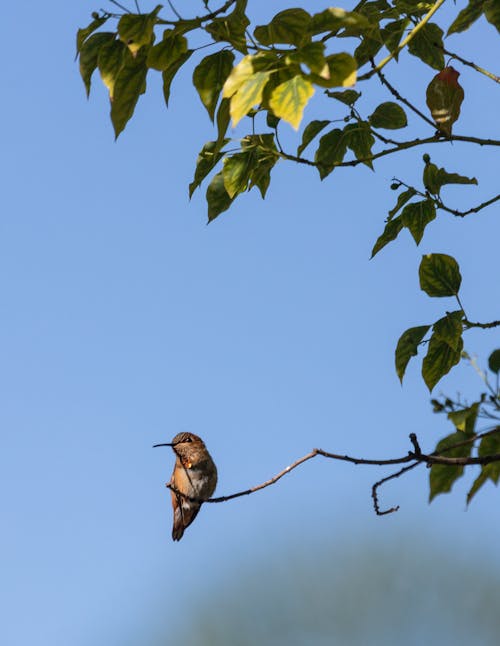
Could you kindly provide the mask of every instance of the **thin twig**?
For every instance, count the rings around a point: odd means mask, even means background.
[[[121,4],[115,0],[109,0],[110,2],[116,6],[117,6],[127,13],[131,13],[131,11]]]
[[[380,70],[376,70],[375,65],[373,59],[371,59],[371,63],[377,74],[382,84],[386,86],[387,88],[395,98],[404,104],[409,108],[423,120],[434,128],[436,128],[435,122],[428,117],[415,106],[408,100],[401,95],[397,89],[392,86],[389,82],[385,76]]]
[[[171,0],[167,0],[168,3],[172,11],[177,17],[179,20],[183,20],[181,16],[174,6]]]
[[[380,510],[378,498],[378,488],[382,485],[391,480],[399,477],[405,473],[420,465],[422,462],[416,461],[410,465],[403,468],[397,472],[390,475],[376,482],[372,487],[372,491],[371,496],[372,496],[374,509],[377,515],[381,516],[390,514],[395,512],[399,510],[399,505],[387,509],[382,511]]]
[[[472,328],[474,327],[484,329],[489,329],[500,326],[500,321],[495,321],[484,323],[476,322],[472,322],[466,319],[463,322],[466,327],[468,328]]]
[[[500,83],[500,77],[479,66],[472,61],[468,61],[457,54],[451,52],[447,50],[438,43],[433,43],[435,47],[439,48],[444,54],[452,58],[457,60],[463,64],[470,67],[474,69],[478,72],[486,76],[497,83]]]
[[[440,200],[436,203],[437,207],[454,215],[460,217],[464,217],[472,213],[476,213],[488,206],[500,200],[500,194],[499,194],[475,207],[473,207],[465,211],[462,211],[445,206]]]

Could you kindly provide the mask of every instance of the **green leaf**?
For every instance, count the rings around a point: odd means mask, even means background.
[[[78,29],[77,33],[76,42],[76,47],[77,53],[79,53],[85,40],[96,30],[100,27],[108,20],[109,16],[96,17],[86,28]]]
[[[313,73],[309,76],[313,82],[318,85],[325,88],[340,87],[347,87],[355,85],[357,74],[357,62],[352,56],[346,53],[338,53],[326,57],[325,61],[327,68],[321,75]]]
[[[494,373],[498,374],[500,371],[500,349],[495,349],[490,355],[488,359],[488,365],[490,370]]]
[[[375,142],[375,140],[371,132],[370,126],[367,122],[359,121],[348,125],[344,129],[344,134],[346,138],[347,145],[352,151],[357,159],[362,161],[370,168],[374,167],[370,158],[372,153],[371,150]]]
[[[218,133],[217,144],[219,149],[224,145],[223,143],[229,125],[230,119],[230,103],[229,99],[222,99],[219,105],[217,112],[216,120]]]
[[[197,159],[195,172],[193,181],[189,184],[189,197],[191,198],[195,190],[216,165],[223,156],[219,149],[228,142],[228,139],[224,139],[221,147],[217,141],[210,141],[205,144],[199,154]]]
[[[254,31],[254,37],[263,45],[267,46],[275,44],[288,44],[297,46],[301,46],[307,43],[310,39],[311,18],[310,14],[303,9],[299,8],[293,8],[282,11],[275,15],[268,25],[261,26],[257,26]]]
[[[138,100],[141,93],[145,92],[146,77],[148,70],[146,63],[146,53],[137,54],[135,58],[131,53],[125,52],[123,59],[123,63],[115,82],[113,100],[111,104],[111,118],[114,128],[116,139],[122,131],[133,114]]]
[[[291,124],[294,129],[297,130],[302,119],[304,109],[309,100],[314,93],[314,89],[309,81],[301,75],[296,75],[291,79],[277,86],[272,92],[269,103],[274,115]]]
[[[405,227],[408,228],[414,239],[416,244],[418,245],[422,238],[426,227],[436,216],[436,210],[434,202],[430,198],[422,201],[409,203],[404,208],[401,215],[402,222]]]
[[[350,35],[357,35],[373,28],[373,26],[367,18],[360,13],[346,11],[340,8],[329,8],[312,16],[311,27],[311,31],[314,35],[326,32],[336,32],[341,29],[347,29]]]
[[[399,194],[398,196],[396,205],[388,212],[388,220],[391,220],[402,207],[416,194],[416,190],[411,187]]]
[[[167,70],[173,63],[181,58],[187,52],[188,48],[187,38],[173,30],[168,29],[164,31],[162,41],[150,48],[147,58],[147,63],[148,67],[161,71]]]
[[[345,155],[347,150],[347,142],[343,131],[339,129],[334,129],[320,138],[319,146],[315,154],[315,159],[321,179],[324,179],[327,175],[331,173],[335,166],[343,161]]]
[[[326,93],[330,98],[334,98],[349,106],[353,106],[358,99],[362,94],[356,91],[348,89],[343,91],[326,91]]]
[[[475,426],[479,410],[479,403],[477,402],[471,406],[460,410],[448,412],[447,418],[453,423],[457,430],[469,436],[474,434]]]
[[[227,210],[231,206],[233,199],[228,194],[225,188],[222,172],[218,172],[212,179],[207,189],[206,196],[208,207],[208,221],[210,222],[216,218],[221,213]]]
[[[214,120],[215,110],[219,96],[225,82],[232,70],[234,59],[234,54],[226,50],[222,50],[213,54],[207,56],[198,64],[193,73],[193,83],[199,94],[201,101],[207,110],[212,121]]]
[[[297,155],[300,156],[304,150],[315,137],[331,122],[328,120],[312,120],[305,128],[302,137],[302,141],[300,145],[297,150]]]
[[[381,31],[382,38],[386,47],[391,53],[395,52],[409,23],[409,18],[403,18],[388,23]],[[395,60],[398,60],[398,55],[396,53]]]
[[[359,69],[361,67],[375,57],[375,56],[383,46],[383,41],[381,36],[379,33],[379,37],[375,38],[371,36],[364,37],[360,45],[356,48],[354,55]]]
[[[194,50],[188,50],[177,59],[172,62],[162,73],[163,85],[163,92],[165,101],[167,108],[169,101],[171,84],[175,76],[182,66],[190,57],[193,53]]]
[[[462,348],[461,338],[463,330],[463,322],[464,315],[462,310],[458,310],[453,312],[449,312],[443,317],[433,324],[433,336],[437,339],[449,345],[452,350],[457,351]]]
[[[153,39],[153,32],[156,22],[158,13],[161,9],[163,5],[157,5],[151,13],[147,14],[137,14],[127,13],[122,15],[118,23],[118,34],[121,40],[126,44],[134,57],[142,46],[150,44]]]
[[[487,0],[484,4],[484,14],[487,20],[496,28],[499,33],[500,31],[500,6],[497,0]]]
[[[468,29],[481,15],[483,11],[484,0],[471,0],[468,5],[468,6],[461,10],[447,31],[448,36],[454,33],[462,32]]]
[[[371,257],[372,258],[384,247],[390,242],[396,239],[403,227],[403,223],[400,216],[393,219],[387,221],[383,232],[378,238],[372,250]]]
[[[224,159],[223,172],[224,186],[230,198],[233,199],[238,194],[247,190],[251,175],[256,161],[256,157],[253,151],[247,151],[238,153]]]
[[[483,466],[479,475],[474,482],[467,496],[467,504],[469,504],[473,497],[481,487],[487,480],[491,480],[496,486],[500,478],[500,461],[495,461]],[[485,436],[481,441],[478,451],[478,455],[481,457],[496,455],[500,454],[500,434],[497,433]]]
[[[107,42],[100,48],[98,56],[98,66],[104,85],[108,88],[110,99],[113,100],[115,82],[123,63],[126,47],[121,41],[115,39]]]
[[[80,51],[80,59],[79,63],[80,69],[80,73],[86,89],[87,98],[90,94],[91,78],[93,73],[97,67],[99,52],[102,46],[115,39],[116,34],[112,32],[100,32],[89,36],[82,45]]]
[[[250,177],[249,190],[255,186],[259,189],[262,198],[264,198],[270,183],[270,175],[271,171],[278,159],[278,152],[274,140],[274,134],[262,134],[258,135],[247,135],[242,141],[242,149],[246,151],[253,151],[255,159]]]
[[[370,123],[374,128],[393,129],[399,129],[407,126],[407,118],[404,110],[397,104],[393,102],[385,102],[378,106],[369,118]]]
[[[453,366],[457,364],[460,360],[463,347],[463,341],[460,337],[458,344],[458,349],[454,350],[448,343],[440,339],[433,333],[428,345],[428,350],[422,364],[422,376],[430,392],[443,376],[444,376],[450,371]]]
[[[237,50],[247,55],[246,30],[250,23],[248,18],[245,13],[247,4],[247,0],[236,0],[234,11],[228,16],[216,18],[210,23],[206,24],[204,28],[212,37],[216,43],[223,41],[228,42]]]
[[[395,353],[395,361],[396,371],[401,383],[402,383],[406,368],[411,358],[417,355],[418,351],[418,347],[426,334],[430,328],[430,325],[424,325],[407,329],[401,336],[398,342]]]
[[[425,165],[423,173],[423,182],[426,189],[432,194],[439,195],[441,189],[444,185],[453,184],[473,184],[477,185],[478,183],[476,178],[470,178],[454,173],[449,173],[443,168],[439,168],[428,160]]]
[[[408,49],[409,53],[415,56],[433,68],[441,71],[445,66],[444,55],[442,50],[443,46],[443,32],[440,27],[433,23],[427,23],[419,30],[408,44]]]
[[[321,42],[311,42],[291,53],[287,57],[287,61],[307,65],[311,71],[320,75],[329,73],[324,54],[325,44]]]
[[[457,296],[461,283],[461,277],[458,264],[454,258],[445,254],[426,254],[422,259],[419,269],[420,288],[432,297]]]
[[[464,468],[461,466],[433,464],[430,469],[430,502],[438,495],[442,493],[446,493],[450,491],[455,481],[463,475]],[[470,457],[472,444],[467,444],[451,449],[449,447],[463,442],[464,438],[462,433],[456,432],[441,440],[436,446],[435,453],[439,455],[443,455],[447,457]]]

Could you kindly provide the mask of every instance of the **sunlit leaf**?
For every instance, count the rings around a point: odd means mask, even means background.
[[[475,425],[479,410],[479,403],[477,402],[470,406],[463,409],[449,412],[447,416],[449,420],[453,423],[457,430],[467,435],[472,435],[475,429]]]
[[[301,75],[297,75],[291,79],[277,86],[272,92],[269,104],[274,114],[278,117],[291,124],[297,130],[302,119],[304,109],[307,103],[314,93],[314,89],[309,81]]]
[[[230,112],[233,129],[237,125],[242,118],[255,106],[261,103],[264,89],[269,79],[270,72],[255,72],[240,84],[235,94],[231,95],[230,108]]]

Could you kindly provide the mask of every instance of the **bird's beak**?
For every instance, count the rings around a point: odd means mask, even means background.
[[[175,445],[171,443],[161,443],[163,444],[159,444],[153,445],[153,448],[165,446],[169,446],[172,447]]]

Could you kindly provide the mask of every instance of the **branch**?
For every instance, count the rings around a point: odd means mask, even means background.
[[[500,83],[500,77],[490,72],[471,61],[468,61],[457,54],[451,52],[447,50],[438,43],[434,43],[434,46],[440,49],[443,53],[460,62],[464,65],[468,66],[474,69],[478,72],[486,76],[491,79],[497,83]]]
[[[294,162],[319,168],[324,168],[328,170],[340,167],[346,167],[355,166],[369,161],[373,161],[379,158],[390,154],[422,145],[428,144],[441,143],[444,141],[459,141],[491,146],[500,146],[500,140],[484,139],[471,136],[456,135],[452,135],[444,140],[436,136],[402,142],[396,145],[369,156],[348,161],[328,165],[320,162],[316,162],[303,157],[298,156],[287,153],[282,150],[277,154],[277,156]],[[269,150],[269,152],[276,155],[275,151]]]
[[[380,70],[395,57],[396,57],[403,48],[411,41],[421,28],[425,25],[446,0],[437,0],[429,11],[417,25],[412,29],[408,35],[398,46],[392,53],[377,64],[374,69],[359,77],[358,76],[358,81],[366,80],[368,79]]]
[[[500,200],[500,194],[499,194],[475,207],[469,209],[465,211],[461,211],[445,206],[440,200],[436,203],[437,207],[454,215],[459,217],[463,217],[469,214],[478,212],[484,208]]]
[[[377,515],[385,515],[397,511],[399,506],[393,507],[383,511],[380,510],[378,499],[378,488],[385,483],[402,475],[421,464],[431,465],[438,464],[450,466],[485,465],[495,462],[500,462],[500,454],[496,454],[474,457],[449,457],[445,455],[435,453],[427,454],[422,453],[416,436],[413,432],[409,437],[414,450],[399,458],[387,459],[372,459],[360,458],[328,452],[321,449],[315,449],[298,459],[271,478],[260,484],[242,491],[227,495],[208,499],[201,499],[188,496],[178,490],[168,482],[165,486],[177,495],[193,502],[206,503],[220,503],[251,494],[273,485],[286,475],[304,463],[318,456],[340,461],[344,461],[359,465],[386,466],[390,465],[403,464],[408,464],[398,471],[376,482],[372,488],[372,496],[374,508]],[[500,425],[482,434],[475,435],[452,445],[443,450],[442,454],[454,449],[474,442],[488,435],[500,432]]]
[[[475,322],[471,322],[466,319],[464,321],[463,319],[463,324],[468,328],[472,328],[474,327],[484,329],[489,329],[494,328],[500,326],[500,321],[494,321],[485,323]]]
[[[373,59],[371,59],[372,66],[374,70],[377,74],[382,84],[386,86],[387,88],[396,99],[403,103],[427,123],[435,129],[436,125],[434,121],[428,117],[417,108],[408,100],[401,96],[397,89],[392,86],[388,81],[385,76],[380,70],[381,69],[376,69]]]

